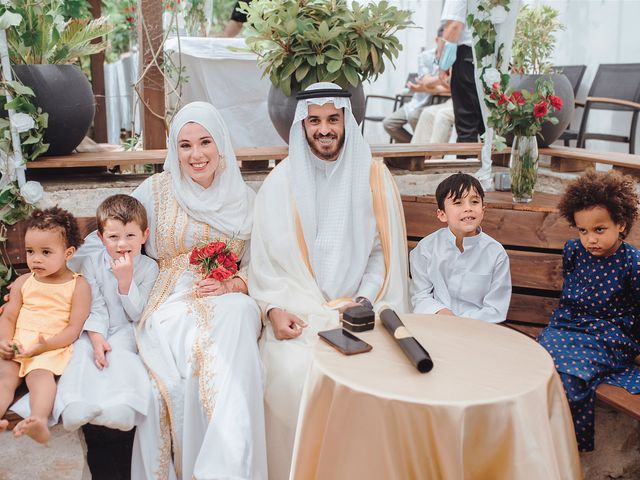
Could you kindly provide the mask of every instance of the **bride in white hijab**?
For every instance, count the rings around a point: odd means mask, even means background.
[[[147,254],[158,261],[160,273],[137,331],[140,354],[150,373],[154,387],[148,416],[138,425],[132,461],[132,478],[192,479],[227,478],[266,479],[266,454],[263,407],[263,382],[257,339],[260,329],[259,309],[248,295],[245,275],[252,218],[254,193],[242,180],[226,126],[217,110],[209,103],[195,102],[184,107],[176,116],[171,126],[165,171],[148,179],[133,193],[147,208],[151,236],[145,247]],[[239,274],[223,283],[212,279],[200,281],[198,271],[188,264],[190,251],[195,245],[218,240],[227,242],[242,261]]]

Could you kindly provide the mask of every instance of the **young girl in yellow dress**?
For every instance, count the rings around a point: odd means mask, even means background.
[[[31,415],[17,424],[13,431],[15,436],[27,435],[41,443],[46,443],[49,437],[48,419],[52,411],[56,392],[55,376],[61,375],[70,359],[72,350],[71,344],[78,338],[90,310],[91,292],[88,282],[67,268],[67,262],[73,255],[82,242],[76,219],[68,211],[56,207],[44,210],[35,210],[27,222],[25,237],[26,260],[31,273],[22,275],[14,282],[10,298],[0,318],[0,419],[4,415],[12,401],[16,389],[25,378],[30,394]],[[5,420],[0,420],[0,431],[5,430],[9,423]]]

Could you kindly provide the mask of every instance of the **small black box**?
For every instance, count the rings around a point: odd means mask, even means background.
[[[353,332],[360,332],[374,329],[375,317],[374,311],[363,306],[355,306],[346,309],[343,314],[342,323],[343,328]]]

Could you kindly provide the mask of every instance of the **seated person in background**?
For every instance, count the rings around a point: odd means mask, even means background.
[[[414,131],[419,117],[432,95],[448,93],[450,88],[441,82],[437,76],[438,68],[436,61],[438,46],[432,49],[423,51],[418,58],[418,83],[408,82],[407,87],[414,93],[410,101],[383,120],[383,127],[396,143],[409,143],[413,136],[403,127],[408,123]],[[437,46],[441,43],[442,27],[438,31],[436,41]]]
[[[411,283],[411,300],[414,313],[457,315],[495,323],[505,321],[511,294],[511,282],[508,257],[502,245],[483,232],[480,227],[485,208],[483,203],[484,193],[479,181],[471,175],[459,173],[446,178],[438,186],[436,192],[438,219],[449,225],[422,239],[410,255]]]
[[[623,241],[637,217],[638,196],[634,179],[611,172],[589,172],[569,184],[559,204],[560,212],[571,225],[577,227],[579,238],[568,241],[564,247],[563,264],[563,289],[558,308],[554,311],[549,324],[539,335],[538,341],[551,355],[564,386],[572,413],[579,450],[585,452],[594,449],[595,389],[601,382],[624,388],[632,394],[640,394],[640,369],[633,364],[640,351],[640,251]]]
[[[453,106],[453,101],[450,99],[445,102],[440,104],[430,106],[423,109],[415,128],[411,143],[423,144],[428,143],[448,143],[450,138],[455,121]]]
[[[22,275],[14,282],[11,295],[0,316],[0,432],[8,429],[8,421],[2,419],[12,401],[17,388],[25,379],[29,392],[29,413],[21,415],[25,418],[13,428],[15,437],[26,435],[40,443],[46,443],[50,436],[48,421],[53,408],[56,391],[56,376],[61,375],[67,366],[73,350],[72,344],[78,337],[89,312],[91,301],[91,290],[88,282],[67,267],[67,262],[83,242],[76,219],[67,211],[57,207],[44,210],[36,209],[26,222],[25,245],[27,264],[31,273]]]
[[[75,342],[72,359],[59,382],[54,413],[54,419],[61,414],[65,429],[74,430],[87,423],[127,431],[134,427],[137,415],[146,415],[151,388],[147,372],[137,353],[134,331],[158,274],[158,267],[155,261],[140,252],[149,234],[146,210],[138,200],[128,195],[113,195],[101,203],[96,213],[99,236],[105,246],[84,260],[81,271],[91,285],[92,295],[91,312],[84,326],[84,334]]]
[[[233,8],[231,16],[229,20],[225,26],[224,30],[216,35],[220,37],[227,37],[229,38],[237,36],[239,34],[247,20],[247,15],[237,9],[240,7],[240,1],[249,4],[253,0],[238,0],[235,4]]]

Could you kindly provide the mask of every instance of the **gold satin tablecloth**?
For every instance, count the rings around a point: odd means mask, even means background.
[[[294,479],[361,479],[408,480],[417,479],[520,480],[580,479],[582,475],[570,412],[561,382],[550,357],[536,342],[510,329],[476,320],[448,316],[411,314],[400,316],[408,329],[430,353],[435,365],[431,372],[421,375],[409,361],[383,325],[377,321],[375,330],[355,334],[373,346],[372,352],[346,357],[320,340],[317,344],[303,395],[296,436],[292,474]]]

